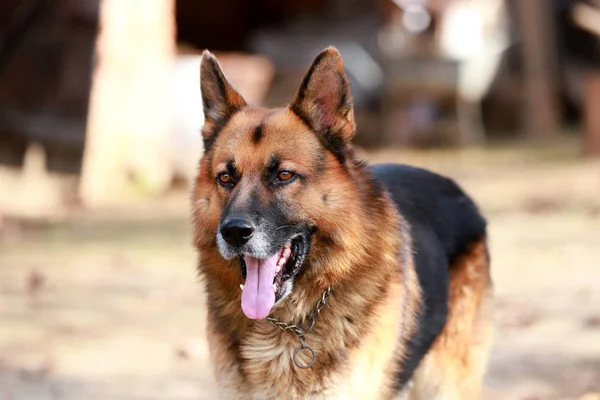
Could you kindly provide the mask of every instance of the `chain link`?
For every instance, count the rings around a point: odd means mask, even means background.
[[[310,322],[307,328],[303,329],[300,324],[300,321],[295,324],[290,324],[283,322],[271,317],[267,317],[266,320],[283,331],[292,331],[299,337],[300,345],[293,351],[292,360],[296,366],[302,369],[311,368],[316,359],[316,351],[304,343],[304,336],[314,328],[318,316],[326,304],[331,292],[331,288],[329,286],[324,292],[312,311],[308,314],[308,319]],[[297,357],[299,351],[304,350],[309,352],[311,358],[311,362],[305,363],[301,362]]]
[[[300,324],[300,320],[297,324],[286,323],[271,317],[267,317],[266,320],[275,326],[284,331],[290,331],[294,332],[297,336],[302,337],[313,329],[315,325],[317,317],[319,316],[321,311],[324,307],[330,295],[331,289],[329,286],[323,293],[321,297],[316,304],[313,310],[309,313],[308,318],[310,322],[307,328],[303,329]]]

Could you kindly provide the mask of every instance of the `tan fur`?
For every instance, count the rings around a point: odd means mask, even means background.
[[[474,244],[468,253],[459,258],[452,267],[450,279],[449,312],[445,327],[428,354],[415,372],[412,396],[413,400],[430,400],[434,399],[455,400],[475,400],[481,397],[481,384],[486,368],[488,353],[492,335],[491,326],[492,310],[492,287],[486,243],[483,240]]]

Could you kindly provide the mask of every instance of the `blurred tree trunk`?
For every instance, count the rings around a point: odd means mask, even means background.
[[[583,86],[584,100],[583,104],[584,110],[584,127],[585,141],[584,148],[587,155],[598,157],[600,156],[600,83],[600,71],[588,71],[584,77]]]
[[[600,110],[600,70],[596,62],[586,68],[582,78],[583,94],[582,100],[584,117],[583,116],[584,136],[584,150],[587,156],[600,156],[600,115],[597,110]],[[572,20],[581,28],[596,36],[598,41],[596,46],[600,46],[600,3],[590,4],[580,2],[575,4],[572,10]]]
[[[171,125],[172,87],[172,65],[175,54],[174,0],[103,0],[101,4],[100,23],[101,28],[96,47],[97,53],[88,119],[86,142],[80,188],[80,195],[84,205],[93,207],[117,203],[138,192],[143,194],[154,195],[166,189],[171,179],[170,155],[168,151]]]
[[[558,103],[556,83],[557,79],[557,68],[556,49],[552,19],[552,8],[547,0],[514,0],[522,37],[523,49],[522,56],[525,74],[525,106],[523,110],[523,122],[527,133],[533,137],[544,138],[555,136],[559,133],[560,125],[560,115]]]

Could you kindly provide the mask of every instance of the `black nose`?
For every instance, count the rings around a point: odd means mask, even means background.
[[[240,247],[247,243],[253,234],[254,230],[253,226],[249,221],[242,219],[232,218],[234,219],[226,219],[222,222],[220,231],[225,241],[230,245]]]

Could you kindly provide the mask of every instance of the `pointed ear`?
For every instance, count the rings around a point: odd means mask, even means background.
[[[326,139],[326,143],[337,144],[346,146],[355,133],[355,126],[350,86],[344,70],[343,62],[339,53],[335,48],[329,47],[321,52],[315,59],[303,81],[294,101],[290,108],[295,113],[315,131]]]
[[[200,80],[201,92],[205,122],[202,132],[206,151],[209,148],[219,131],[231,117],[232,115],[247,104],[243,98],[231,85],[227,80],[221,69],[217,60],[208,50],[203,52],[200,70]]]

